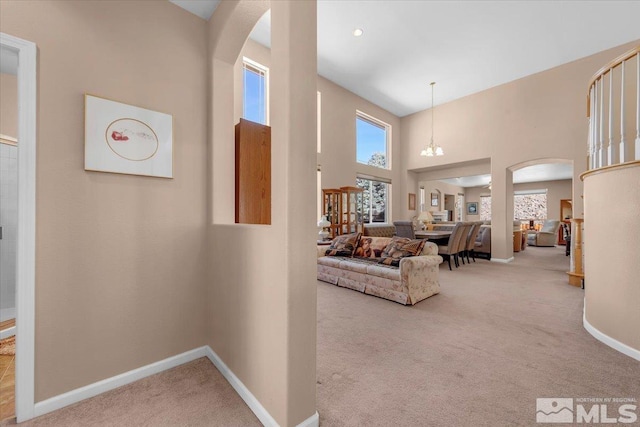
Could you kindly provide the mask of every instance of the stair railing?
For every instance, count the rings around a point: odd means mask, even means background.
[[[640,45],[603,66],[591,79],[587,96],[587,116],[589,120],[588,145],[588,155],[587,164],[589,170],[636,160],[640,160]],[[635,140],[632,136],[627,140],[627,121],[631,116],[633,109],[628,108],[629,101],[624,97],[633,96],[633,83],[628,82],[632,80],[625,75],[625,67],[630,68],[635,63],[636,70],[635,85]],[[619,121],[619,142],[615,141],[614,129],[618,126]],[[633,144],[634,148],[628,148],[627,143]],[[613,72],[619,68],[621,73]],[[619,108],[615,107],[619,101]],[[619,87],[619,93],[616,97]]]

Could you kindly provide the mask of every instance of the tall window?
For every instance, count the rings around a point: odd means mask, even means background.
[[[322,219],[322,213],[323,203],[322,194],[321,173],[321,168],[319,164],[317,167],[317,215],[318,219]]]
[[[388,198],[390,186],[389,183],[373,179],[358,177],[356,180],[356,185],[364,190],[363,195],[363,206],[364,212],[362,212],[364,223],[386,223],[388,216]]]
[[[248,120],[266,125],[268,122],[268,68],[261,65],[247,58],[243,58],[243,85],[244,89],[243,98],[243,118]]]
[[[388,137],[390,132],[390,125],[357,111],[356,120],[356,146],[357,162],[382,168],[391,169],[390,165]]]
[[[486,221],[491,220],[491,196],[480,196],[480,220],[482,221]]]
[[[317,153],[321,153],[321,148],[322,144],[321,133],[321,92],[317,91]]]

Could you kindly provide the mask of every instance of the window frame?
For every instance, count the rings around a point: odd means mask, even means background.
[[[368,190],[364,190],[367,191],[372,192],[372,186],[374,182],[380,183],[386,185],[385,204],[385,222],[376,222],[372,221],[373,216],[372,203],[369,207],[369,221],[365,223],[363,215],[363,224],[390,224],[391,218],[391,194],[392,182],[390,179],[362,174],[357,174],[356,179],[356,186],[360,188],[358,184],[358,179],[362,180],[366,180],[371,183]],[[372,198],[372,193],[370,196],[370,201]],[[363,208],[364,206],[364,199],[363,201]]]
[[[356,110],[355,129],[356,136],[355,140],[356,144],[356,164],[364,165],[390,171],[392,170],[391,145],[392,126],[385,122],[359,110]],[[357,127],[358,119],[385,130],[385,167],[383,167],[372,165],[358,161],[358,136]]]
[[[242,118],[246,119],[245,105],[246,107],[245,98],[246,94],[245,81],[245,76],[244,74],[246,70],[253,72],[257,74],[262,74],[264,78],[264,101],[265,121],[264,125],[269,126],[270,122],[270,110],[269,106],[270,102],[269,77],[269,68],[247,57],[243,56],[242,65],[242,80],[243,84],[242,105]]]

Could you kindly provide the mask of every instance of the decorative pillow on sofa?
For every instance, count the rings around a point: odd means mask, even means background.
[[[355,257],[372,258],[380,258],[382,253],[392,238],[376,237],[374,238],[366,236],[362,236],[359,241],[354,254]]]
[[[339,256],[352,257],[355,250],[361,237],[361,232],[351,234],[338,236],[334,238],[330,246],[325,253],[326,256]]]
[[[420,254],[426,242],[424,239],[418,239],[412,240],[408,238],[400,237],[394,237],[391,242],[387,245],[382,254],[379,263],[382,264],[394,266],[399,266],[400,260],[405,257],[411,257]]]

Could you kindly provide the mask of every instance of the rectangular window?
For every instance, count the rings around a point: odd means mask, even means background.
[[[480,220],[483,221],[487,221],[491,220],[491,196],[480,196]]]
[[[268,126],[268,68],[261,65],[247,58],[243,58],[243,118],[255,122]]]
[[[356,180],[356,185],[364,190],[363,197],[363,221],[365,224],[370,223],[387,223],[388,215],[388,201],[390,189],[390,182],[386,182],[375,178],[370,178],[358,177]]]
[[[322,208],[323,202],[322,198],[321,169],[320,165],[318,165],[317,168],[317,216],[319,221],[322,217]]]
[[[529,220],[533,219],[542,220],[547,218],[547,194],[546,190],[529,190],[525,191],[518,191],[514,192],[514,220]]]
[[[317,153],[321,153],[321,145],[322,147],[321,140],[321,92],[317,91]]]
[[[391,126],[365,114],[357,111],[356,120],[356,148],[357,162],[385,169],[391,169],[389,155],[389,145],[388,143]]]

